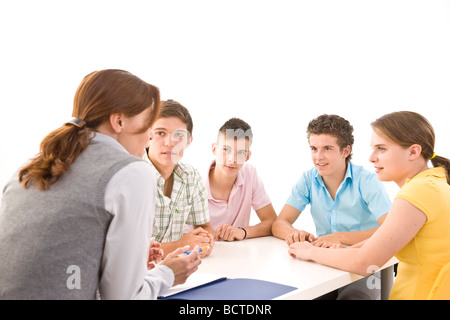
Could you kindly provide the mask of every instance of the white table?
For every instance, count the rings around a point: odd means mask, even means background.
[[[251,278],[275,282],[299,288],[276,299],[313,299],[362,278],[360,275],[325,266],[317,263],[292,258],[288,253],[288,247],[285,241],[271,236],[232,242],[217,241],[211,254],[203,260],[197,272],[224,275],[230,278]],[[381,299],[387,299],[393,283],[393,265],[399,261],[394,257],[387,262],[381,269]]]

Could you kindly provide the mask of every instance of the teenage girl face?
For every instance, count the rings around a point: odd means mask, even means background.
[[[162,166],[167,168],[174,167],[182,157],[185,150],[192,140],[192,138],[187,130],[187,126],[183,121],[176,117],[170,117],[166,118],[160,118],[156,120],[152,128],[153,137],[150,143],[148,155],[152,162],[158,167]]]
[[[400,185],[402,185],[408,175],[409,159],[410,154],[408,149],[402,147],[383,136],[373,132],[371,139],[372,154],[370,156],[369,161],[374,164],[375,171],[378,176],[378,179],[382,181],[393,181]]]
[[[153,108],[149,107],[143,111],[139,114],[132,117],[128,117],[122,116],[121,122],[122,126],[122,129],[120,133],[117,137],[118,142],[122,144],[129,153],[138,157],[142,157],[145,152],[145,148],[148,147],[150,141],[152,137],[152,133],[149,126],[149,121]]]
[[[346,146],[342,151],[337,142],[337,137],[327,134],[321,134],[317,135],[312,135],[309,137],[309,141],[311,152],[311,157],[314,164],[319,173],[323,177],[334,177],[332,176],[340,177],[345,174],[346,166],[346,159],[350,152],[350,146]]]

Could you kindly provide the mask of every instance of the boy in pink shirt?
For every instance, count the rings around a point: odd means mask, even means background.
[[[245,163],[251,157],[250,146],[252,142],[252,132],[250,126],[243,120],[236,118],[231,118],[220,128],[217,141],[211,148],[216,157],[209,169],[206,181],[206,187],[208,191],[208,201],[210,216],[210,221],[214,230],[214,236],[216,240],[234,241],[249,238],[271,235],[271,227],[277,216],[269,198],[265,191],[263,184],[253,166]],[[253,226],[249,226],[251,210],[253,207],[261,222]]]

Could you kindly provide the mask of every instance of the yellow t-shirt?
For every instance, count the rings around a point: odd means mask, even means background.
[[[423,171],[412,179],[407,181],[397,194],[396,198],[403,199],[411,203],[427,216],[427,221],[415,236],[396,256],[399,260],[397,276],[390,294],[390,299],[404,300],[419,299],[426,299],[439,272],[443,265],[450,261],[450,186],[447,182],[444,168],[437,167]]]

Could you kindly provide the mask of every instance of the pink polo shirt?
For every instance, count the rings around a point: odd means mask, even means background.
[[[256,210],[260,209],[270,204],[271,202],[264,188],[263,184],[256,171],[255,167],[247,163],[240,169],[236,180],[231,191],[228,202],[224,200],[217,200],[213,198],[210,191],[209,176],[209,172],[215,165],[215,160],[210,166],[205,183],[208,193],[208,199],[210,219],[213,229],[217,228],[220,224],[228,224],[237,227],[244,227],[249,225],[250,219],[251,209]]]

